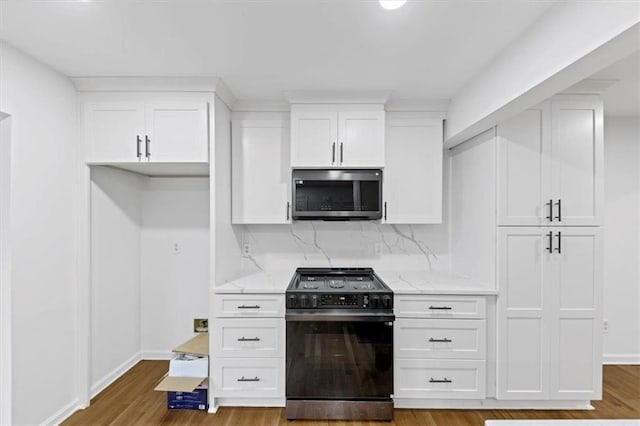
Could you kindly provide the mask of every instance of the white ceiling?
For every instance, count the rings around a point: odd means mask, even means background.
[[[283,90],[392,90],[394,99],[447,99],[452,97],[497,54],[554,4],[553,0],[411,0],[399,10],[386,11],[379,7],[377,0],[37,0],[0,0],[0,38],[69,76],[217,76],[222,78],[238,99],[282,99]]]
[[[614,116],[640,116],[640,51],[614,64],[592,76],[593,79],[618,80],[614,84],[607,89],[603,94],[603,99],[605,115]]]

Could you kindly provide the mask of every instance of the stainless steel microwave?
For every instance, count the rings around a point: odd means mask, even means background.
[[[292,174],[292,219],[297,220],[373,220],[382,218],[382,171],[378,169],[374,170],[334,169],[321,170],[301,169],[293,169]]]

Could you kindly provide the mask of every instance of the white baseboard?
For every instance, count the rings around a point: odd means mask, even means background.
[[[540,410],[593,410],[594,408],[589,401],[557,400],[526,400],[528,401],[486,399],[480,400],[427,399],[415,398],[394,398],[394,408],[433,409],[517,409]]]
[[[141,360],[141,354],[142,353],[138,352],[124,362],[102,378],[92,385],[90,389],[90,398],[93,398],[99,393],[111,384],[136,364]]]
[[[80,409],[84,408],[77,398],[70,403],[66,405],[40,424],[43,425],[58,425],[60,424],[74,413]]]
[[[603,354],[603,365],[614,365],[618,364],[625,365],[633,365],[640,364],[640,354]]]
[[[141,354],[141,359],[144,360],[169,360],[174,356],[173,352],[169,350],[164,350],[166,351],[142,351]]]

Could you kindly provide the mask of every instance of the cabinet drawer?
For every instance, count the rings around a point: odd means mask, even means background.
[[[285,396],[284,387],[284,358],[235,358],[212,360],[212,373],[214,397],[241,397],[254,398],[267,397],[272,398]]]
[[[213,297],[213,303],[214,315],[217,317],[284,317],[284,295],[280,294],[274,295],[264,295],[256,294],[248,295],[226,294],[215,294]]]
[[[395,373],[394,394],[396,398],[473,399],[484,399],[486,391],[486,367],[484,361],[472,360],[433,360],[399,359],[396,362]]]
[[[486,310],[486,301],[484,297],[472,296],[444,296],[402,295],[395,297],[394,301],[395,305],[395,312],[397,317],[431,318],[471,318],[484,319]]]
[[[213,344],[213,357],[284,357],[284,347],[285,323],[284,319],[251,319],[239,318],[237,319],[219,319],[212,324]]]
[[[395,338],[394,349],[396,358],[442,358],[465,359],[476,359],[481,360],[486,359],[486,325],[484,320],[470,320],[412,319],[398,319],[395,323],[394,334]]]

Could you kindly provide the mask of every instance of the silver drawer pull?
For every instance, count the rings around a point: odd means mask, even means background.
[[[432,310],[451,310],[452,308],[453,307],[445,306],[429,306],[429,309]]]
[[[236,308],[240,309],[260,309],[260,306],[258,305],[241,305]]]
[[[257,376],[253,378],[245,378],[243,375],[242,377],[237,379],[238,382],[258,382],[261,380]]]
[[[445,377],[442,379],[436,379],[430,378],[429,382],[432,383],[452,383],[452,380],[448,379]]]
[[[451,343],[452,341],[452,340],[447,338],[437,339],[431,338],[430,337],[429,342],[436,342]]]
[[[261,339],[257,337],[253,338],[249,338],[241,337],[242,338],[238,338],[237,341],[242,342],[256,341],[256,342],[261,340]]]

